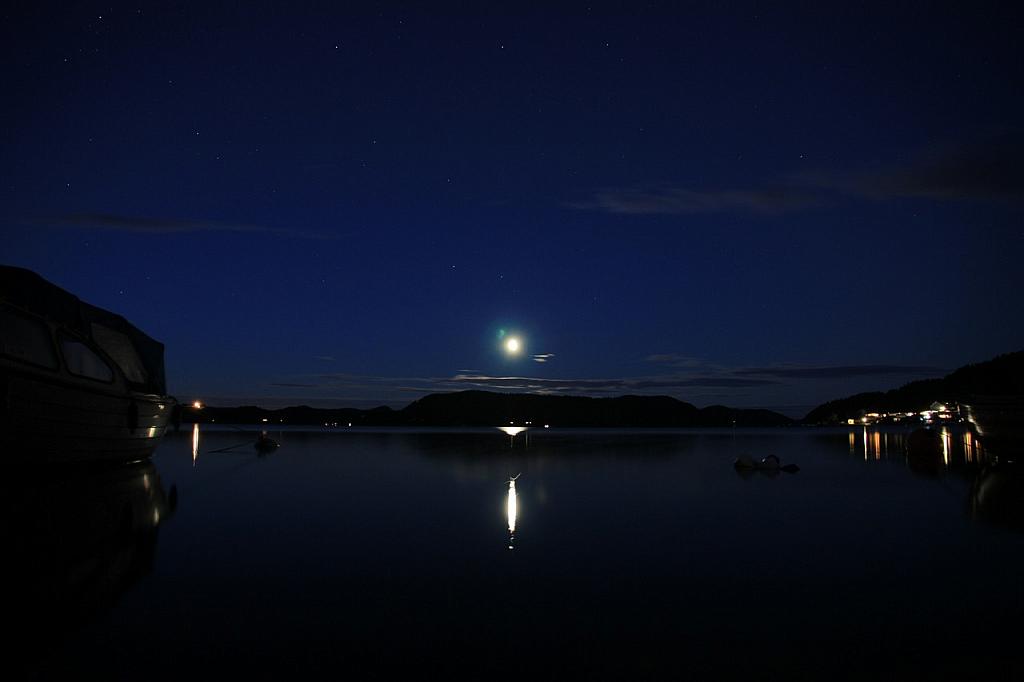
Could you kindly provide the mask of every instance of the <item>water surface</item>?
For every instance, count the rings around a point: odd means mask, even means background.
[[[75,615],[28,665],[41,679],[87,674],[114,680],[224,675],[249,678],[409,675],[470,677],[515,675],[653,678],[754,676],[759,679],[1002,677],[1021,673],[1013,653],[1024,602],[1021,488],[1008,452],[998,459],[969,434],[949,430],[936,451],[907,459],[905,431],[875,430],[584,431],[534,429],[512,436],[496,429],[411,431],[272,431],[282,448],[262,457],[250,445],[252,432],[204,429],[167,434],[148,469],[133,474],[156,516],[142,549],[114,550],[88,560],[115,588],[74,610]],[[770,453],[801,467],[797,474],[736,473],[731,462],[742,453],[759,458]],[[509,478],[517,475],[514,533],[509,530]],[[70,612],[57,595],[49,605],[58,621]],[[43,532],[62,533],[55,520]]]

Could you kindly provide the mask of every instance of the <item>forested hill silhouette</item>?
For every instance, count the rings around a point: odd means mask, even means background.
[[[456,393],[432,394],[412,403],[402,411],[410,425],[472,425],[476,426],[531,422],[535,424],[556,424],[562,426],[640,426],[657,427],[680,426],[775,426],[792,424],[793,420],[780,414],[765,410],[745,410],[716,406],[700,409],[689,403],[666,396],[625,396],[610,398],[598,398],[525,394],[508,394],[479,391],[465,391]]]
[[[284,424],[356,426],[472,426],[525,425],[527,421],[534,425],[605,427],[670,427],[783,426],[795,423],[789,417],[767,410],[753,410],[714,406],[703,408],[666,396],[625,396],[610,398],[497,393],[481,391],[430,394],[397,411],[383,406],[371,410],[343,409],[320,409],[302,406],[268,410],[252,406],[184,408],[184,421],[248,424]]]
[[[1024,396],[1024,351],[1017,351],[995,357],[988,361],[966,365],[941,378],[916,381],[886,392],[867,392],[827,402],[813,409],[802,421],[808,424],[821,424],[842,422],[850,418],[857,418],[868,412],[917,412],[928,408],[935,401],[948,403],[969,402],[975,396]]]

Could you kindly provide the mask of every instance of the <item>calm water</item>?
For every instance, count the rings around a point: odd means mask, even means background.
[[[52,472],[8,491],[8,518],[20,525],[27,586],[16,589],[33,606],[21,647],[29,673],[39,678],[93,677],[130,679],[227,676],[249,678],[385,677],[397,671],[422,677],[534,676],[648,677],[863,678],[1008,678],[1021,673],[1015,649],[1024,603],[1023,485],[1012,464],[1000,463],[973,438],[954,430],[933,455],[906,459],[904,431],[847,430],[695,431],[576,431],[535,429],[513,436],[497,431],[370,432],[353,430],[272,432],[283,447],[262,458],[249,446],[214,452],[252,439],[252,433],[184,429],[165,438],[151,465],[105,472]],[[802,467],[799,473],[739,475],[731,466],[735,456],[772,454]],[[517,475],[515,533],[509,531],[509,477]]]

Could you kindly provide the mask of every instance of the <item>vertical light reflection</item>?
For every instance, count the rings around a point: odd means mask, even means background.
[[[856,440],[854,431],[849,431],[849,451],[851,455],[855,453],[855,442]]]
[[[941,434],[944,466],[949,467],[950,438],[950,433],[946,428],[942,428]]]
[[[515,482],[519,475],[509,478],[509,484],[506,507],[509,538],[508,550],[514,549],[514,535],[516,527],[517,511],[517,495]]]
[[[866,425],[863,429],[864,454],[864,460],[868,462],[868,437]]]
[[[192,451],[193,465],[195,465],[198,456],[199,448],[199,424],[195,422],[192,435]]]
[[[510,447],[514,447],[514,438],[519,434],[528,431],[528,427],[504,426],[496,427],[510,437]],[[527,441],[527,447],[528,445],[528,439]]]
[[[965,458],[968,463],[972,463],[974,461],[973,442],[973,437],[970,431],[968,430],[964,432],[963,439]]]
[[[876,431],[873,436],[874,460],[881,460],[881,436],[880,432]]]

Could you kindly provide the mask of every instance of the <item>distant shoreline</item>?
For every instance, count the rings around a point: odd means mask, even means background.
[[[399,410],[383,407],[365,410],[350,408],[329,409],[297,406],[272,410],[253,406],[227,407],[184,405],[180,409],[181,422],[250,425],[269,425],[411,427],[493,427],[497,425],[542,427],[546,424],[561,427],[600,428],[674,428],[763,427],[792,426],[799,423],[784,415],[767,410],[753,410],[714,406],[700,408],[668,396],[625,396],[614,398],[595,398],[522,394],[505,394],[481,391],[430,394]]]
[[[899,425],[928,424],[931,420],[913,418],[935,409],[938,402],[952,410],[958,403],[968,403],[976,396],[1015,396],[1024,401],[1024,350],[998,356],[986,362],[966,365],[940,379],[920,380],[886,392],[863,393],[823,403],[809,412],[803,419],[794,419],[772,410],[731,408],[719,404],[701,408],[669,396],[645,396],[629,395],[605,398],[538,394],[516,394],[474,390],[427,395],[398,410],[383,406],[370,409],[294,406],[271,410],[252,405],[229,407],[182,405],[177,412],[181,422],[251,425],[274,424],[315,426],[438,427],[492,427],[496,425],[596,428],[696,428],[812,426],[855,426],[880,424],[892,415],[901,415]]]

